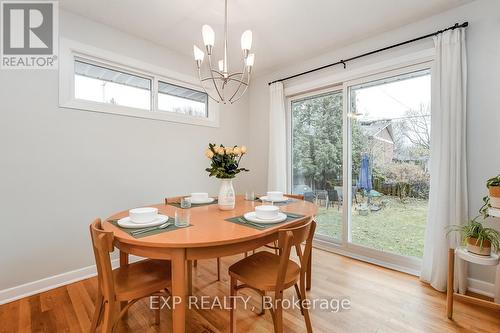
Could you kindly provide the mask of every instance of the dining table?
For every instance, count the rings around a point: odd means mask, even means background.
[[[317,212],[317,207],[312,203],[294,198],[287,203],[279,206],[282,213],[295,214],[295,219],[262,228],[256,228],[255,226],[232,222],[227,219],[240,217],[246,213],[254,211],[256,206],[263,204],[258,200],[247,200],[242,196],[237,195],[235,199],[235,208],[231,210],[220,210],[217,204],[202,205],[189,208],[190,218],[190,225],[186,227],[158,233],[144,237],[134,237],[130,233],[111,222],[129,215],[127,210],[117,213],[109,217],[103,224],[103,230],[114,232],[114,246],[120,250],[120,265],[127,265],[129,261],[129,254],[145,258],[171,260],[172,283],[170,292],[173,299],[176,299],[176,306],[172,308],[173,333],[182,333],[186,331],[187,298],[192,292],[191,272],[193,260],[216,258],[246,253],[278,240],[279,229],[300,226],[312,220]],[[166,202],[149,206],[158,208],[158,213],[174,218],[176,210],[183,209],[170,204]]]

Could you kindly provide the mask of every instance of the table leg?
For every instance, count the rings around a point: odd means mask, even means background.
[[[447,317],[452,320],[453,310],[453,304],[454,282],[454,249],[449,249],[448,260],[448,271],[447,292]]]
[[[193,294],[192,289],[192,274],[193,264],[191,260],[187,260],[186,262],[187,278],[187,292],[190,297]]]
[[[172,312],[173,330],[174,333],[185,333],[186,329],[186,272],[185,249],[176,249],[172,251],[171,261],[172,259],[172,296],[174,304]]]
[[[129,264],[129,254],[122,251],[119,252],[120,267],[125,266]],[[124,308],[127,304],[129,302],[123,301],[125,302],[120,302],[120,310]],[[125,312],[124,317],[126,317],[128,312],[129,311]]]

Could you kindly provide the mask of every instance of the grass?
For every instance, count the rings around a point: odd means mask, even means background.
[[[355,244],[402,255],[421,258],[423,255],[423,250],[425,230],[427,219],[427,200],[407,198],[403,204],[397,197],[386,196],[382,199],[388,204],[377,212],[371,212],[366,216],[361,216],[358,211],[353,209],[352,214],[352,242]],[[342,209],[338,210],[337,206],[328,209],[321,207],[318,213],[317,220],[318,223],[317,234],[325,235],[337,239],[341,239],[342,213]]]

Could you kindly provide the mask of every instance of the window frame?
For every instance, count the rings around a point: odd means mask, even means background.
[[[207,117],[197,117],[158,109],[158,82],[160,81],[199,91],[204,92],[196,78],[159,67],[128,57],[67,39],[61,39],[59,82],[59,106],[63,108],[84,111],[96,112],[138,118],[211,127],[219,127],[219,104],[208,97],[207,110]],[[150,110],[80,99],[75,98],[74,64],[75,60],[81,61],[134,75],[151,80],[151,97]]]

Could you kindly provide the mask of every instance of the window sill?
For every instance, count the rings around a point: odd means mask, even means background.
[[[218,127],[219,125],[218,119],[214,119],[189,116],[166,111],[151,111],[128,107],[109,104],[104,104],[96,102],[74,99],[65,103],[61,103],[59,107],[82,111],[102,113],[129,117],[146,119],[169,122],[179,123],[199,126],[214,127]]]

